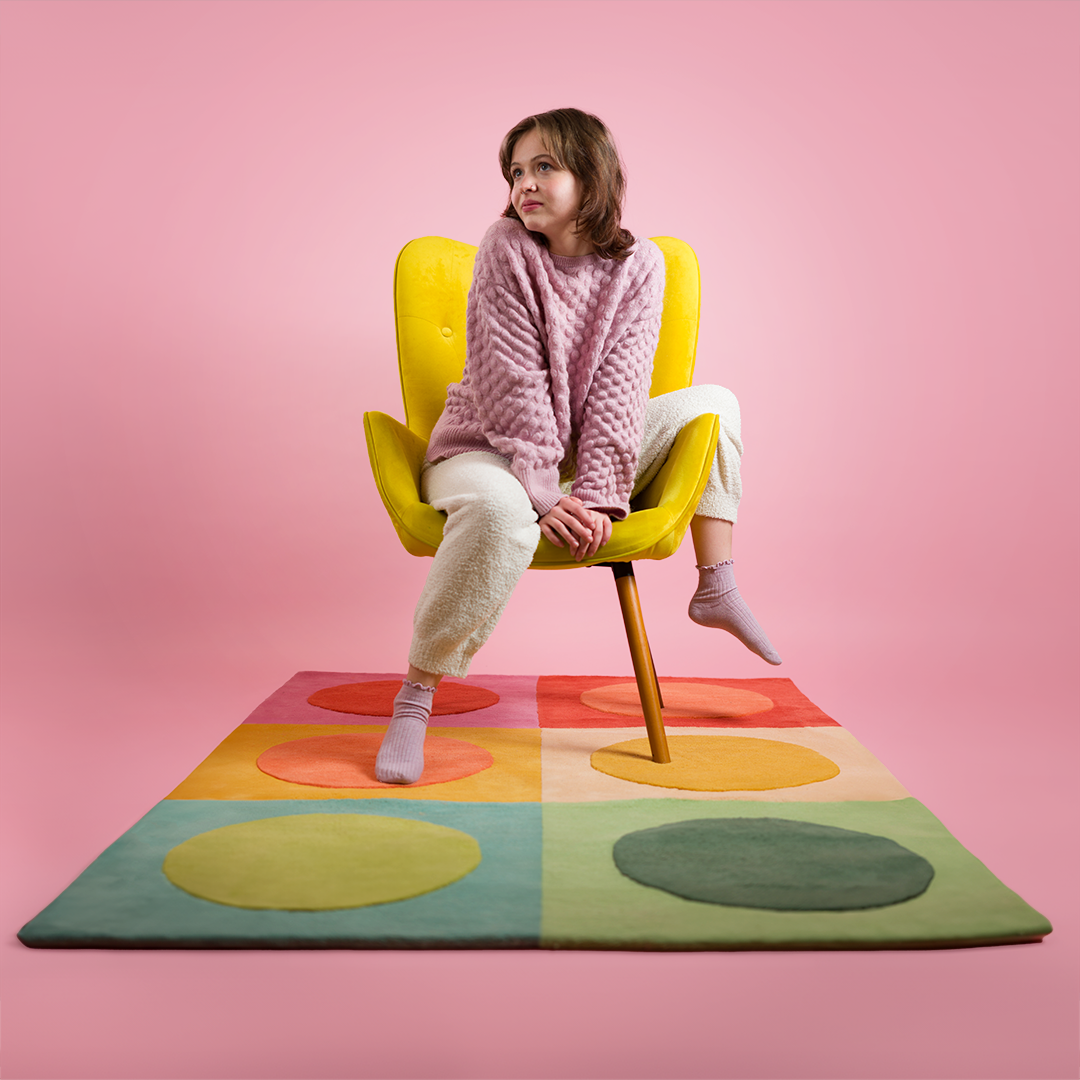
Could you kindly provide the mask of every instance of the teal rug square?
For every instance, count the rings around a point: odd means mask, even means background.
[[[538,803],[462,803],[413,800],[369,800],[297,801],[162,801],[95,860],[83,874],[18,934],[27,946],[119,948],[525,948],[539,945],[541,852],[541,809]],[[466,833],[478,842],[482,860],[473,872],[441,888],[411,898],[368,906],[325,911],[255,910],[202,899],[171,883],[161,868],[168,852],[186,840],[224,826],[288,816],[326,813],[371,815],[425,822]]]

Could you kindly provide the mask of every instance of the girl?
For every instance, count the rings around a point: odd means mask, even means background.
[[[720,414],[721,432],[715,463],[690,528],[700,576],[688,613],[696,623],[728,630],[771,665],[781,661],[734,585],[731,538],[741,492],[740,408],[732,392],[717,386],[693,387],[648,400],[651,366],[659,335],[664,287],[664,258],[654,243],[620,227],[625,181],[612,137],[600,119],[576,109],[560,109],[522,119],[501,142],[500,165],[511,192],[502,219],[489,229],[478,250],[467,308],[467,361],[461,383],[450,385],[444,410],[432,433],[420,483],[423,499],[447,515],[443,537],[416,609],[409,669],[376,761],[376,776],[385,783],[414,783],[423,772],[423,746],[435,688],[444,675],[464,677],[473,656],[491,633],[543,535],[579,560],[594,557],[611,537],[612,521],[626,518],[631,496],[655,477],[683,424],[703,413]]]

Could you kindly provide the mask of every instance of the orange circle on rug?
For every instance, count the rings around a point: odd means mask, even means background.
[[[774,702],[765,695],[747,689],[719,686],[696,682],[675,682],[661,679],[661,690],[664,702],[663,715],[671,719],[724,719],[745,716],[772,710]],[[643,716],[636,682],[626,682],[594,688],[582,693],[580,699],[583,704],[599,711],[638,717]]]
[[[841,770],[834,762],[810,748],[780,740],[715,735],[675,735],[668,738],[672,762],[660,764],[652,760],[648,739],[633,739],[603,747],[592,754],[591,766],[598,771],[617,778],[646,785],[698,791],[735,791],[768,790],[806,785],[836,777]]]
[[[256,764],[262,772],[290,783],[331,788],[399,788],[403,785],[381,783],[375,776],[375,759],[384,734],[378,733],[346,733],[297,739],[271,747],[258,756]],[[493,766],[493,757],[487,749],[465,741],[447,737],[434,736],[427,739],[425,745],[425,764],[422,776],[412,787],[444,783],[476,774]]]
[[[339,685],[318,690],[308,698],[308,704],[332,711],[355,714],[388,717],[393,715],[393,702],[402,685],[400,681],[377,681]],[[485,688],[455,683],[443,682],[434,695],[432,715],[457,714],[481,710],[497,703],[500,699],[498,694]]]

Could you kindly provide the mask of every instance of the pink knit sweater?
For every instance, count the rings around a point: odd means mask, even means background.
[[[561,496],[559,480],[573,476],[572,493],[587,506],[621,520],[628,514],[661,319],[664,285],[664,256],[653,242],[639,237],[629,257],[622,261],[553,255],[516,220],[502,218],[489,229],[478,250],[467,308],[467,360],[461,383],[449,385],[446,406],[432,433],[426,460],[434,462],[469,451],[490,451],[507,459],[540,517],[554,507]]]

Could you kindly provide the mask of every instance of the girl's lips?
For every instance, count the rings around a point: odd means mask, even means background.
[[[538,208],[542,205],[538,202],[534,201],[527,201],[522,203],[521,208],[523,212]]]

